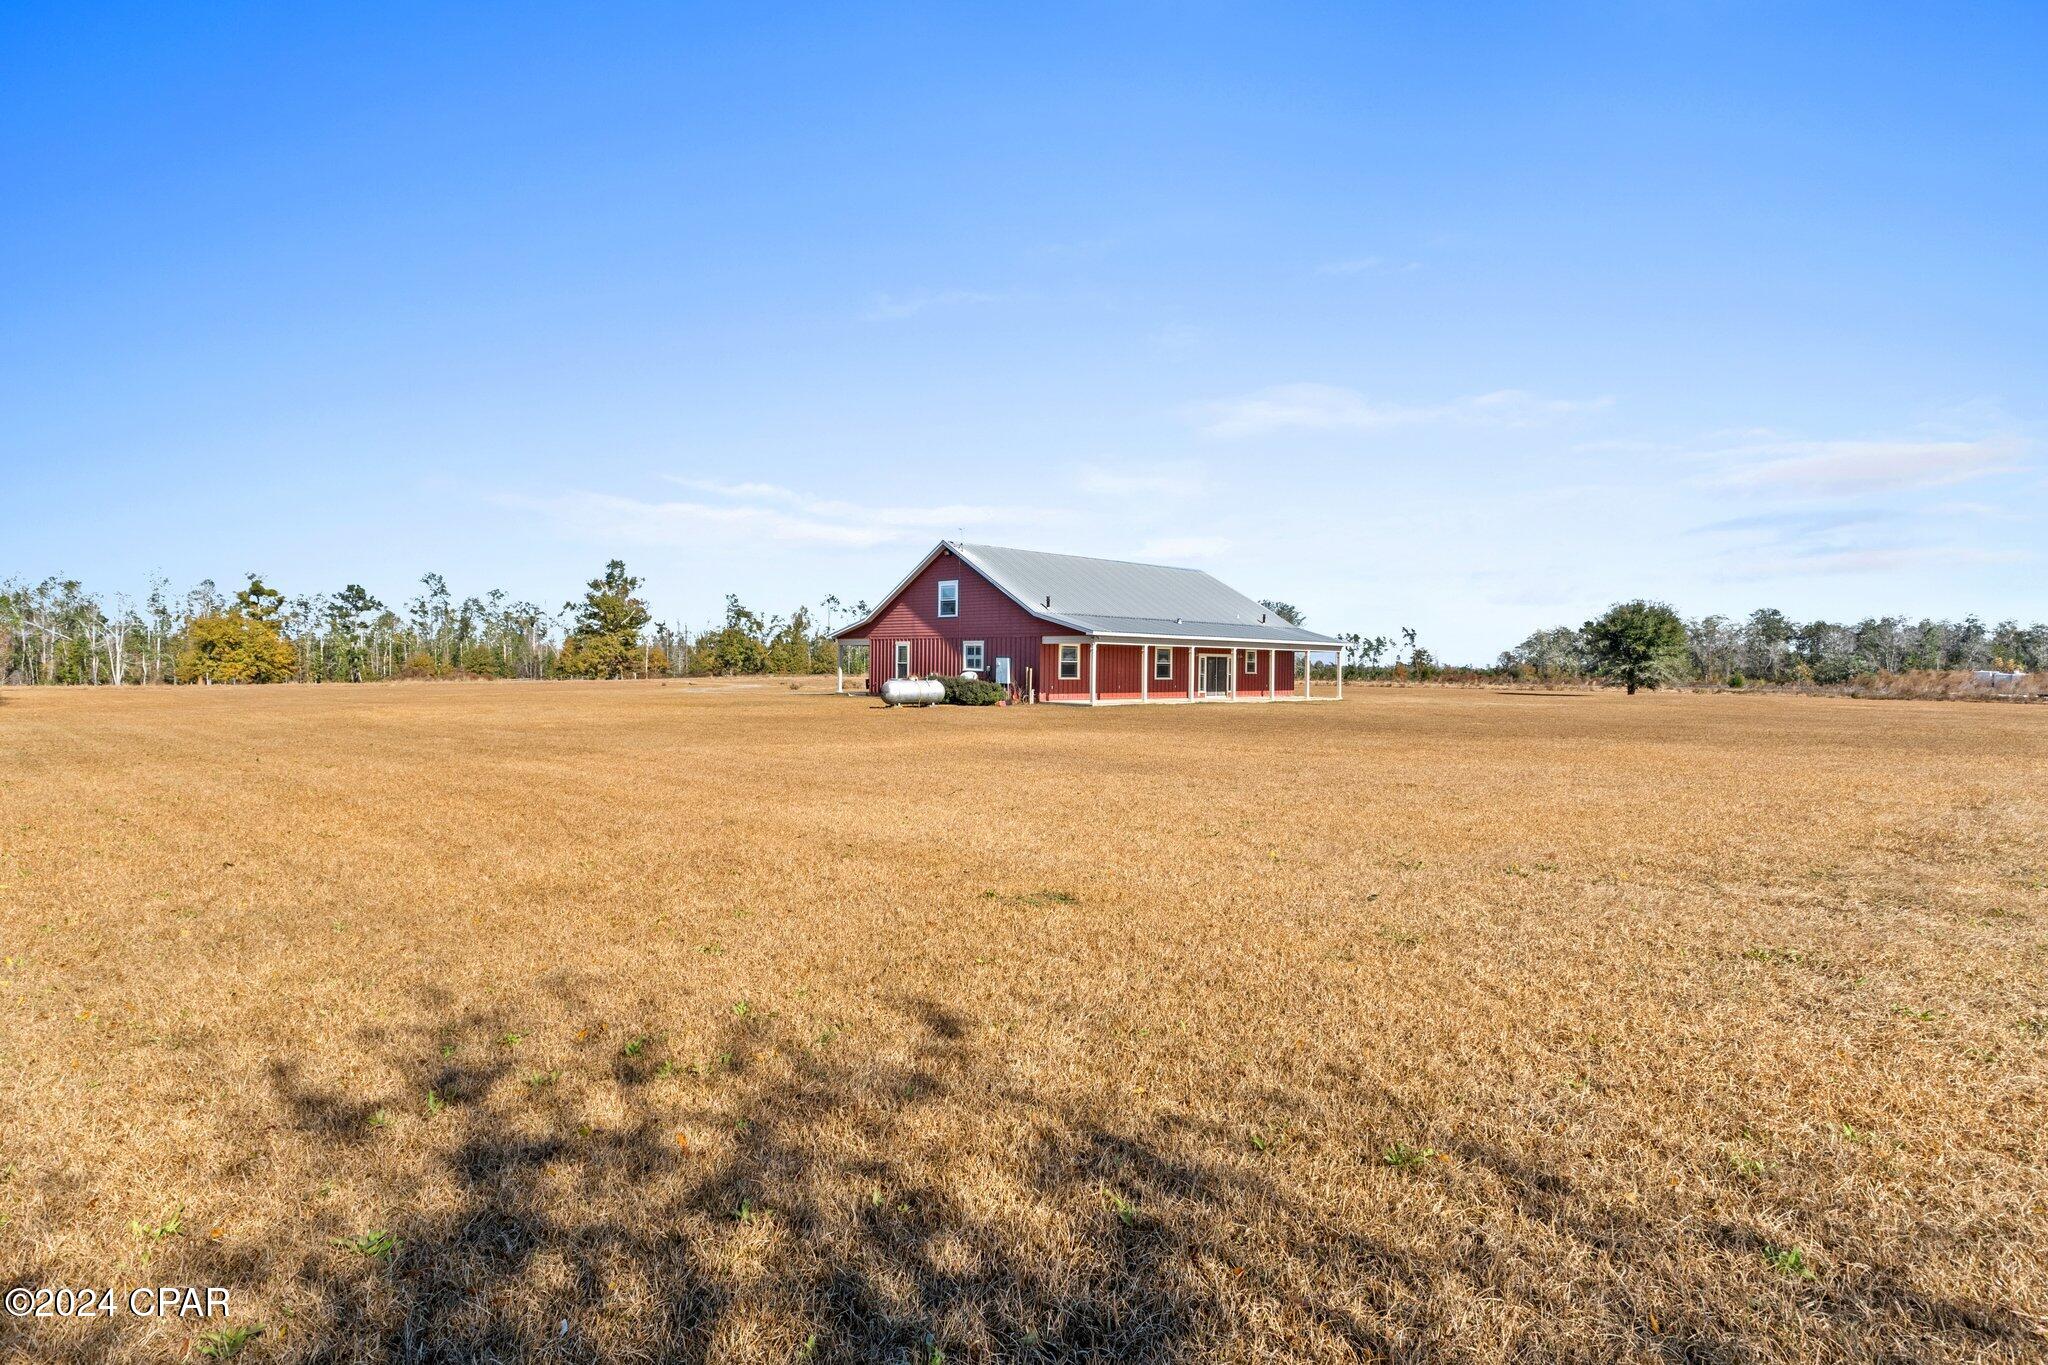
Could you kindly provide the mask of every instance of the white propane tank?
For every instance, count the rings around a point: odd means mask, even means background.
[[[943,702],[945,694],[944,685],[937,681],[929,680],[892,678],[884,681],[881,690],[883,701],[890,706],[908,705],[915,706],[926,706]]]

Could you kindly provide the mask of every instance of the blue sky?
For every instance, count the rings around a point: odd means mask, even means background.
[[[1774,604],[1798,617],[1896,611],[2042,616],[2048,398],[2048,9],[2038,6],[1629,5],[833,7],[6,6],[0,30],[0,577],[66,573],[107,591],[260,572],[293,593],[359,582],[396,601],[424,570],[556,605],[614,555],[644,575],[661,616],[701,623],[731,590],[762,609],[881,593],[939,536],[1203,565],[1252,594],[1295,600],[1325,630],[1418,631],[1440,657],[1483,662],[1533,628],[1648,593],[1696,614]]]

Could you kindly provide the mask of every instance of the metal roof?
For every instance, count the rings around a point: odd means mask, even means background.
[[[1086,635],[1167,637],[1249,641],[1279,645],[1337,645],[1332,638],[1285,623],[1268,609],[1200,570],[983,545],[941,542],[1032,613]]]
[[[1036,617],[1080,636],[1198,640],[1306,648],[1337,648],[1339,640],[1285,623],[1263,606],[1200,570],[941,540],[869,616],[834,633],[836,639],[855,640],[941,552],[949,550]]]
[[[1269,623],[1248,625],[1114,616],[1085,615],[1065,618],[1076,624],[1076,634],[1125,638],[1159,638],[1163,640],[1210,640],[1218,642],[1266,644],[1291,648],[1337,648],[1338,642],[1319,633],[1288,625],[1275,616]]]

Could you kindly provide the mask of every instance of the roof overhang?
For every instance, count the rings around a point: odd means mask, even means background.
[[[1335,640],[1276,640],[1269,638],[1246,637],[1204,636],[1181,634],[1142,634],[1121,632],[1096,634],[1046,635],[1045,643],[1074,644],[1149,645],[1247,647],[1295,652],[1323,652],[1341,650],[1342,643]]]

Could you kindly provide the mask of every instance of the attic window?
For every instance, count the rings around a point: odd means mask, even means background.
[[[937,615],[941,618],[953,618],[959,615],[959,580],[943,580],[937,584]]]

